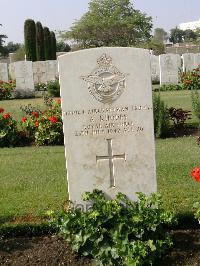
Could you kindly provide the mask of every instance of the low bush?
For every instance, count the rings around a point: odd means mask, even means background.
[[[191,119],[191,111],[183,110],[182,108],[178,108],[170,107],[168,110],[169,117],[173,122],[175,127],[184,127],[187,120],[190,119]]]
[[[53,226],[55,224],[61,234],[71,245],[73,250],[80,253],[85,256],[89,256],[95,259],[99,265],[151,265],[159,257],[163,254],[166,249],[172,245],[172,241],[166,231],[166,227],[173,223],[173,215],[163,209],[161,199],[159,195],[153,194],[148,197],[141,193],[137,193],[138,201],[130,201],[124,194],[120,193],[112,200],[107,200],[102,191],[94,190],[92,193],[88,192],[84,194],[84,201],[88,201],[92,203],[92,207],[86,212],[76,208],[72,208],[65,212],[65,211],[58,215],[51,214]]]
[[[191,92],[191,96],[192,102],[193,111],[196,117],[198,118],[200,124],[200,96],[197,90],[195,90]]]
[[[164,84],[159,87],[154,88],[153,90],[154,92],[163,91],[172,91],[183,90],[184,88],[183,84],[179,83],[180,84]]]
[[[17,121],[15,121],[9,113],[5,113],[3,108],[0,108],[0,147],[6,147],[15,146],[17,143],[19,139],[19,136],[17,126]]]
[[[164,101],[161,100],[160,95],[161,94],[153,94],[153,105],[154,123],[154,133],[156,137],[165,137],[168,135],[169,127],[169,116],[168,109],[164,102]]]
[[[47,84],[47,90],[50,96],[56,97],[60,97],[60,87],[58,79],[54,80],[56,81],[49,81]]]
[[[12,93],[14,89],[16,86],[16,85],[15,81],[10,80],[9,82],[5,82],[1,80],[0,81],[0,100],[6,100],[11,98],[12,97]]]

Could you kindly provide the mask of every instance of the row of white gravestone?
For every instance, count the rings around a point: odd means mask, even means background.
[[[16,92],[19,92],[31,94],[35,90],[34,88],[36,84],[41,83],[48,83],[46,82],[55,80],[58,75],[58,71],[57,60],[49,60],[47,61],[39,61],[35,62],[27,61],[21,61],[9,64],[9,75],[8,72],[8,67],[6,63],[0,63],[0,80],[2,80],[6,82],[8,82],[9,77],[16,80]]]
[[[160,82],[161,86],[163,84],[177,84],[179,80],[179,72],[181,71],[185,72],[186,71],[190,71],[196,68],[200,63],[200,53],[195,54],[189,53],[188,53],[181,56],[177,54],[163,54],[159,56],[151,55],[151,69],[152,81],[155,82]]]
[[[29,84],[28,88],[34,89],[34,84],[41,83],[45,83],[49,81],[54,80],[58,73],[57,60],[51,60],[47,61],[27,62],[23,61],[9,64],[9,76],[8,74],[7,63],[0,63],[0,80],[7,81],[10,74],[11,79],[17,79],[17,88],[21,89],[27,87],[27,84]],[[151,74],[153,82],[160,82],[160,84],[174,84],[178,83],[179,77],[179,72],[182,68],[182,71],[189,71],[197,67],[200,62],[200,54],[191,54],[183,54],[181,58],[179,55],[173,54],[165,54],[158,56],[152,55],[150,56],[151,66]]]

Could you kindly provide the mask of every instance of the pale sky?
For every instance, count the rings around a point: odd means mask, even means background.
[[[0,24],[4,25],[0,29],[0,34],[6,34],[8,37],[7,41],[19,42],[23,43],[23,29],[24,21],[29,18],[35,20],[35,22],[40,21],[43,26],[47,26],[51,30],[67,30],[77,18],[78,19],[87,11],[89,0],[0,0]],[[153,17],[154,28],[159,27],[163,28],[167,31],[181,23],[200,19],[200,0],[169,0],[165,1],[161,0],[132,0],[134,7],[142,12],[144,12],[148,15]]]

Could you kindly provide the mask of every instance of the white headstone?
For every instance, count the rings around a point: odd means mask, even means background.
[[[182,55],[183,65],[183,72],[188,71],[192,71],[195,67],[195,63],[194,54],[190,53],[187,53]]]
[[[159,57],[154,55],[150,55],[151,71],[151,75],[153,83],[154,82],[159,82],[160,69],[159,68]]]
[[[20,61],[14,63],[15,70],[16,84],[16,91],[21,92],[19,93],[24,93],[28,95],[33,93],[34,91],[33,73],[32,62],[30,61]]]
[[[194,68],[197,68],[200,64],[200,53],[196,53],[195,55],[194,53]]]
[[[101,190],[112,198],[119,192],[125,193],[130,199],[135,200],[136,198],[135,192],[141,191],[148,194],[156,191],[156,184],[153,123],[152,98],[150,62],[149,50],[133,48],[95,48],[71,53],[59,57],[59,70],[61,89],[65,144],[65,151],[67,163],[69,198],[76,204],[84,204],[81,199],[81,195],[86,191],[91,191],[96,188]]]
[[[7,63],[0,63],[0,80],[7,82],[8,82],[8,67]]]
[[[58,75],[58,71],[57,60],[50,60],[46,61],[46,75],[47,81],[53,81],[55,80],[57,75]]]
[[[181,68],[181,59],[180,55],[176,54],[163,54],[159,56],[160,75],[160,84],[177,84],[179,80],[179,72]]]
[[[33,62],[33,75],[34,83],[36,84],[41,83],[39,84],[43,83],[43,84],[47,82],[47,74],[46,65],[46,61],[35,61],[37,62]]]

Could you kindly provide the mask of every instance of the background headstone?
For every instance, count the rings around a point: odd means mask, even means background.
[[[7,82],[8,82],[8,67],[7,63],[0,63],[0,80]]]
[[[57,60],[47,60],[46,62],[45,60],[46,66],[46,77],[47,81],[53,81],[55,80],[57,75],[58,75],[58,69]]]
[[[181,68],[181,59],[180,55],[176,54],[163,54],[159,56],[160,75],[160,84],[177,84],[179,80],[179,71]]]
[[[47,74],[46,65],[46,61],[35,61],[37,62],[33,62],[33,74],[34,84],[42,83],[46,83],[47,81]]]
[[[65,142],[65,151],[67,162],[69,197],[76,204],[84,204],[81,199],[81,195],[86,191],[91,191],[96,188],[101,190],[112,198],[119,192],[125,193],[130,199],[135,200],[136,198],[135,192],[141,191],[148,194],[156,191],[156,185],[153,122],[150,58],[148,50],[133,48],[94,48],[71,53],[59,57],[59,70],[61,89]]]
[[[200,65],[200,53],[196,53],[195,55],[194,53],[194,68],[195,68],[199,67],[197,66]]]
[[[159,83],[159,77],[160,73],[159,64],[159,57],[154,55],[150,55],[151,71],[152,82],[155,83]]]
[[[191,71],[195,68],[195,64],[194,55],[193,53],[187,53],[182,55],[183,65],[183,72],[187,71]]]
[[[10,63],[9,66],[9,75],[10,79],[15,80],[16,79],[15,76],[15,67],[14,63]]]
[[[14,63],[16,82],[16,93],[27,96],[31,96],[34,92],[33,72],[32,63],[31,61],[30,61],[21,61]]]

